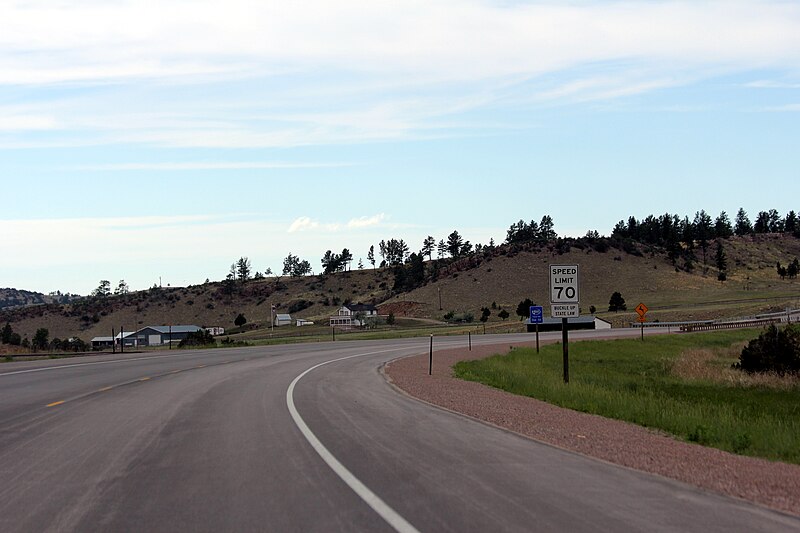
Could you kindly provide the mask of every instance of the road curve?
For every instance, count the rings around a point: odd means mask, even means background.
[[[385,341],[333,343],[118,356],[101,361],[95,358],[0,365],[0,531],[532,531],[800,531],[799,519],[560,450],[418,402],[394,391],[378,372],[384,361],[428,350],[428,338]],[[531,336],[473,336],[473,342],[493,342],[506,347]],[[437,348],[465,345],[465,338],[436,338]],[[330,457],[342,467],[332,469]]]

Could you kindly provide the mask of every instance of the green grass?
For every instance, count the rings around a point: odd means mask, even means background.
[[[544,346],[539,355],[532,349],[514,349],[507,355],[498,355],[482,360],[458,363],[454,368],[457,377],[482,383],[517,394],[534,397],[564,407],[660,429],[686,440],[741,454],[800,464],[800,388],[796,382],[788,387],[746,386],[708,380],[678,378],[671,373],[672,366],[682,353],[699,348],[730,352],[730,346],[758,336],[756,329],[686,335],[666,335],[637,340],[591,341],[570,343],[570,384],[564,384],[562,377],[562,345]]]

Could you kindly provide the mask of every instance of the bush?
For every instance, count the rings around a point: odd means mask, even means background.
[[[293,314],[299,312],[312,306],[313,302],[302,299],[292,302],[288,307],[288,313]]]
[[[177,347],[181,348],[191,346],[202,346],[215,344],[215,340],[209,331],[205,330],[201,330],[189,333],[185,339],[181,340]]]
[[[782,376],[789,374],[800,374],[800,325],[792,324],[780,329],[772,324],[756,339],[750,341],[742,351],[739,363],[733,364],[734,368],[750,373],[774,372]]]

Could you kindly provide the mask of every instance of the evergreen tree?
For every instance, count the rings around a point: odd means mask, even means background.
[[[608,311],[611,312],[625,311],[627,308],[625,301],[620,292],[614,292],[610,298],[609,303]]]
[[[447,250],[451,257],[456,258],[461,256],[462,247],[464,243],[463,239],[457,231],[453,231],[448,237],[447,244]]]
[[[557,233],[554,230],[554,224],[552,218],[548,215],[544,215],[541,220],[539,226],[538,235],[538,239],[543,242],[548,242],[554,240],[558,237]]]
[[[10,322],[7,322],[0,332],[0,341],[3,344],[8,344],[11,342],[11,338],[13,333],[13,329],[10,324]]]
[[[521,319],[530,317],[530,307],[536,305],[529,297],[518,303],[518,305],[516,309],[516,313]]]
[[[98,287],[92,292],[92,297],[104,298],[108,297],[111,293],[110,285],[110,281],[106,280],[101,280]]]
[[[236,273],[239,280],[243,283],[250,279],[251,275],[251,264],[249,258],[245,257],[240,257],[236,264]]]
[[[699,242],[703,255],[703,263],[706,264],[707,249],[712,232],[712,221],[710,216],[703,210],[696,213],[693,224],[695,235],[695,239]]]
[[[733,234],[733,227],[729,218],[726,212],[722,211],[715,221],[714,230],[715,236],[718,238],[730,238]]]
[[[245,316],[241,313],[239,313],[236,318],[235,317],[234,323],[237,327],[241,327],[248,322]]]
[[[792,279],[796,278],[800,270],[800,262],[798,262],[798,258],[796,258],[791,262],[790,262],[785,270],[786,276]]]
[[[38,328],[33,338],[32,344],[32,348],[35,350],[43,349],[41,350],[47,349],[49,344],[48,340],[49,334],[49,330],[46,328]]]
[[[786,216],[784,220],[784,233],[793,233],[797,232],[798,228],[798,219],[796,214],[792,209]]]
[[[436,245],[436,240],[431,236],[429,236],[423,240],[423,246],[421,251],[421,255],[425,256],[427,255],[429,260],[432,260],[432,254]]]
[[[779,261],[776,265],[776,269],[777,273],[783,281],[784,278],[785,279],[788,274],[788,271],[786,267],[783,267]]]
[[[753,226],[754,233],[766,233],[770,232],[770,216],[769,212],[764,211],[760,211]]]
[[[437,245],[437,254],[439,259],[442,259],[447,252],[447,244],[443,241],[445,240],[440,240],[438,244]]]
[[[725,281],[727,278],[727,260],[725,252],[723,247],[721,241],[718,240],[716,249],[715,260],[716,266],[719,272],[718,275],[718,279],[721,281]]]
[[[734,231],[737,236],[741,236],[748,235],[753,233],[753,228],[749,218],[746,212],[743,208],[740,208],[737,213],[735,222]]]
[[[372,266],[374,271],[376,260],[375,262],[374,245],[371,245],[368,252],[367,257],[368,261]]]
[[[129,287],[127,283],[123,280],[120,280],[117,287],[115,288],[114,293],[116,295],[124,295],[129,293]]]

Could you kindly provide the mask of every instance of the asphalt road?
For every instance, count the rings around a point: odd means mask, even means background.
[[[428,338],[369,342],[348,342],[100,357],[0,365],[0,531],[553,531],[800,531],[798,519],[735,500],[703,492],[677,482],[625,469],[541,444],[422,403],[398,393],[378,373],[382,363],[400,356],[428,351]],[[497,343],[503,347],[531,336],[473,336],[473,343]],[[436,338],[437,348],[465,345],[465,338]]]

